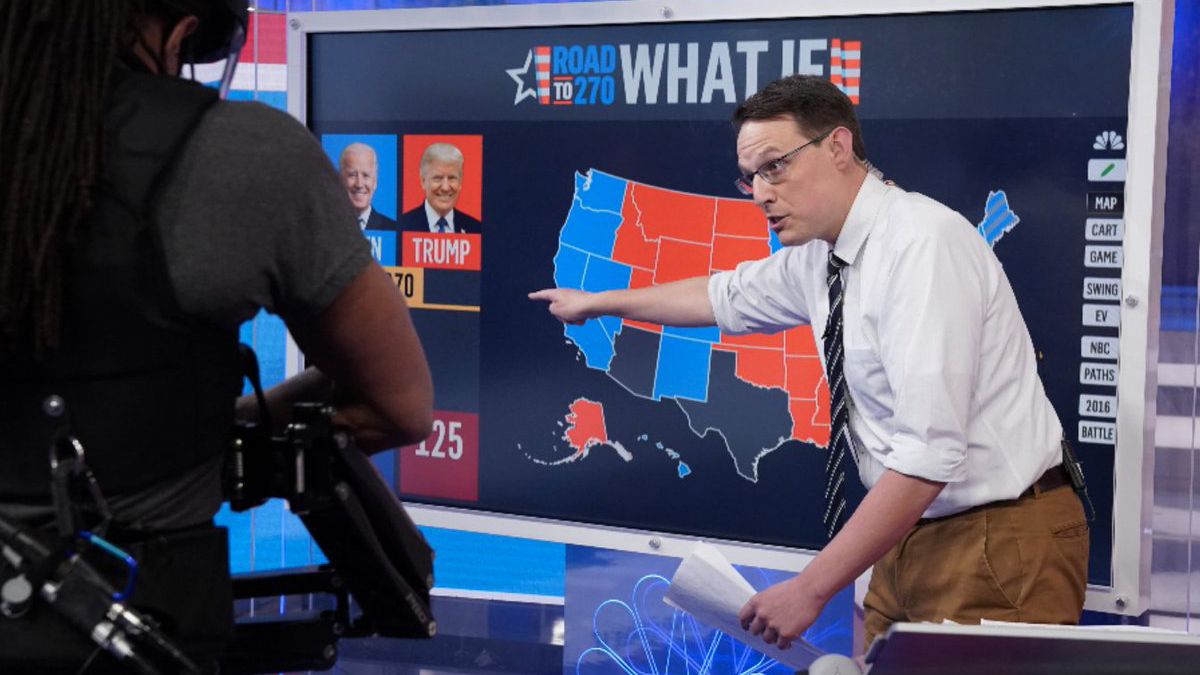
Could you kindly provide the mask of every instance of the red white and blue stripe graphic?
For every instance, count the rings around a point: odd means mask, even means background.
[[[860,101],[861,65],[861,59],[862,41],[844,41],[835,38],[831,42],[830,55],[830,80],[857,105]]]
[[[286,59],[286,16],[282,14],[270,14],[252,13],[250,17],[247,41],[240,54],[239,62],[230,88],[229,100],[256,100],[280,109],[286,109],[287,70]],[[220,81],[224,67],[224,61],[219,63],[198,65],[195,69],[195,79],[211,85]]]
[[[551,46],[537,46],[534,50],[534,59],[536,74],[538,98],[540,103],[544,105],[550,103],[550,85],[551,75],[550,71],[551,59]]]

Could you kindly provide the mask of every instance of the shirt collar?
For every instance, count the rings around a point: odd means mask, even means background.
[[[358,221],[360,225],[360,229],[366,230],[366,225],[369,221],[372,210],[372,206],[369,206],[358,215]]]
[[[426,199],[424,206],[429,226],[431,232],[437,232],[436,224],[439,218],[443,217],[438,214]],[[451,209],[444,217],[448,224],[448,232],[455,232],[454,221],[454,216],[455,210]]]
[[[868,174],[864,180],[853,203],[833,248],[833,254],[853,267],[856,263],[863,247],[874,226],[879,210],[883,205],[884,199],[892,187],[886,184],[874,175]]]

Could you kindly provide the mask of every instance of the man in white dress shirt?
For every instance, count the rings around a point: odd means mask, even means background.
[[[811,625],[829,599],[871,566],[875,566],[865,605],[866,644],[897,621],[978,623],[982,619],[1075,624],[1082,610],[1087,574],[1088,532],[1083,509],[1062,467],[1062,428],[1039,379],[1031,340],[1004,271],[985,241],[963,217],[930,198],[885,183],[870,171],[852,103],[833,85],[817,76],[792,76],[770,84],[736,110],[739,185],[762,208],[784,248],[766,259],[741,263],[736,270],[640,289],[591,294],[563,288],[533,292],[559,320],[575,324],[604,314],[678,326],[718,326],[726,333],[774,332],[810,324],[822,348],[827,334],[841,335],[849,432],[848,453],[869,493],[818,556],[800,574],[756,594],[740,612],[744,628],[785,649]],[[834,276],[839,278],[841,322],[828,328]]]

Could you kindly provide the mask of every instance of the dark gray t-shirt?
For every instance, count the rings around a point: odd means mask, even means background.
[[[370,247],[357,226],[353,209],[331,163],[309,131],[285,113],[256,103],[220,102],[207,114],[191,138],[158,203],[156,217],[161,226],[169,271],[178,300],[185,313],[231,326],[242,324],[263,308],[291,322],[320,313],[371,260]]]
[[[207,113],[187,143],[158,200],[154,215],[160,226],[170,279],[182,310],[191,316],[232,328],[254,317],[262,307],[290,322],[307,318],[322,312],[372,260],[369,244],[358,229],[353,209],[331,163],[309,131],[287,114],[259,104],[220,101]],[[221,505],[220,474],[220,458],[140,492],[113,497],[109,504],[124,523],[149,529],[171,529],[193,525],[211,518]],[[48,515],[45,507],[0,507],[7,515],[38,521]]]

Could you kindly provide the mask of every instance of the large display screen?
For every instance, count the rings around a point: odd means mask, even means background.
[[[1131,5],[875,16],[562,27],[309,33],[306,120],[337,164],[367,145],[376,158],[376,185],[368,191],[375,220],[363,223],[376,255],[407,296],[435,377],[435,433],[422,445],[399,449],[390,469],[403,500],[750,542],[817,548],[824,544],[821,515],[829,399],[810,327],[773,336],[733,337],[712,329],[675,329],[609,317],[566,328],[526,294],[550,286],[598,290],[644,286],[733,268],[741,260],[766,257],[779,247],[757,208],[737,193],[732,110],[766,82],[794,72],[829,77],[856,102],[869,158],[891,181],[946,203],[975,224],[1008,272],[1041,361],[1041,375],[1069,438],[1082,456],[1097,514],[1090,578],[1109,585],[1122,253],[1126,126],[1130,93]],[[461,176],[445,169],[461,160]]]

